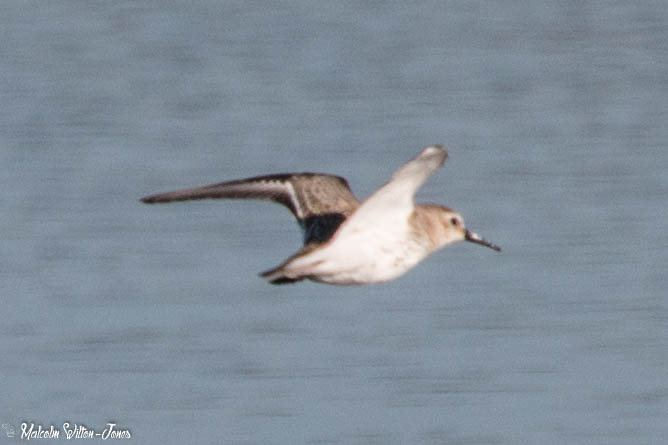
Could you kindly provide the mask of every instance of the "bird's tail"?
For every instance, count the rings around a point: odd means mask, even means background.
[[[279,284],[289,284],[297,282],[302,280],[306,277],[289,277],[285,274],[284,265],[280,265],[280,266],[270,269],[259,274],[262,277],[268,280],[272,284],[278,285]]]
[[[323,263],[323,259],[309,260],[305,258],[317,247],[308,245],[287,259],[280,265],[274,268],[261,273],[260,276],[266,279],[273,284],[283,284],[292,283],[306,279],[310,279],[313,275],[313,268]]]

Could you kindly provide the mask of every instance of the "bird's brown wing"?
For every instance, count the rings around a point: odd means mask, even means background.
[[[310,173],[268,175],[173,191],[144,197],[141,201],[148,204],[201,199],[255,199],[271,201],[284,205],[292,212],[303,230],[305,244],[322,243],[331,238],[341,224],[359,207],[360,203],[351,192],[345,179],[334,175]]]

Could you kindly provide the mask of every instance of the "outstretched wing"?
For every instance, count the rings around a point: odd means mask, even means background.
[[[417,191],[432,174],[442,166],[447,159],[448,155],[447,151],[443,146],[437,145],[424,148],[417,156],[406,163],[395,172],[389,181],[371,196],[368,201],[372,199],[376,201],[387,200],[389,199],[393,205],[412,205],[414,196]]]
[[[292,212],[303,230],[305,244],[325,242],[330,238],[344,220],[358,208],[359,202],[351,192],[345,179],[333,175],[309,173],[285,174],[267,175],[163,193],[145,197],[140,200],[148,204],[201,199],[255,199],[271,201],[284,205]]]
[[[395,172],[389,181],[375,192],[361,204],[360,208],[346,223],[342,230],[347,232],[356,231],[362,226],[368,226],[368,221],[382,221],[386,230],[401,229],[414,209],[414,196],[417,191],[432,174],[443,165],[448,156],[446,149],[441,146],[430,146],[425,148],[414,158],[406,163]]]

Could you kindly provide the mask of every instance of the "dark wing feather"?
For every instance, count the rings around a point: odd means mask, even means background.
[[[329,239],[343,221],[359,207],[359,202],[351,192],[345,179],[333,175],[309,173],[299,173],[297,174],[281,174],[261,176],[175,191],[148,196],[140,200],[145,203],[164,203],[177,201],[207,199],[256,199],[272,201],[283,205],[291,211],[304,231],[304,244],[321,243]]]
[[[260,176],[246,179],[224,182],[203,186],[178,190],[144,197],[141,201],[148,204],[191,200],[212,199],[259,199],[277,202],[288,207],[294,215],[296,211],[293,202],[284,184],[289,175],[273,175],[271,176]]]

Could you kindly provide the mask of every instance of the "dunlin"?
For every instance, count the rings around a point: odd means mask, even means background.
[[[422,185],[447,159],[447,151],[441,146],[430,146],[397,170],[389,181],[364,201],[360,203],[351,192],[345,179],[328,174],[302,173],[268,175],[153,195],[142,198],[143,203],[157,203],[214,198],[270,200],[286,206],[293,214],[303,230],[304,246],[280,265],[260,275],[274,284],[290,283],[306,279],[324,283],[344,285],[379,283],[399,277],[432,253],[449,244],[464,240],[483,245],[500,252],[500,248],[467,229],[460,214],[449,208],[433,204],[414,204],[414,195]]]

